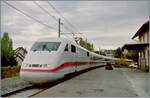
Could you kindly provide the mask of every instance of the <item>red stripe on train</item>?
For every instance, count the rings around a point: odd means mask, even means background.
[[[97,62],[92,63],[94,62],[90,63],[92,62],[88,63],[90,62],[67,62],[53,69],[49,69],[45,70],[46,69],[42,70],[44,69],[23,69],[22,67],[21,71],[35,72],[54,72],[58,71],[67,67],[76,66],[85,65],[89,63],[89,64],[93,64]]]

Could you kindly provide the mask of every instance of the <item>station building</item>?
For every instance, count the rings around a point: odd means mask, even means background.
[[[138,65],[138,68],[146,71],[149,70],[149,43],[150,45],[149,40],[150,42],[149,35],[149,21],[148,21],[142,25],[132,38],[134,40],[136,40],[136,43],[128,44],[126,44],[121,48],[125,51],[123,52],[127,51],[126,52],[130,50],[136,51],[138,55],[137,61]]]

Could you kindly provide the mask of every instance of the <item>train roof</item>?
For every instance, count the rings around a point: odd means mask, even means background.
[[[115,58],[105,56],[97,54],[97,53],[92,52],[88,50],[76,43],[74,39],[60,38],[58,38],[54,37],[56,38],[52,37],[48,37],[44,38],[41,38],[36,41],[38,42],[42,41],[46,41],[59,42],[65,42],[65,43],[69,42],[76,46],[77,47],[86,51],[90,53],[90,55],[101,57],[107,59],[114,59],[115,61]]]

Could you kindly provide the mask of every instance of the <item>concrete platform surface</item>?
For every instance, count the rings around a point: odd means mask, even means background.
[[[49,89],[34,96],[35,97],[130,97],[145,96],[149,95],[147,94],[148,86],[148,72],[147,74],[137,71],[126,68],[114,68],[114,70],[105,70],[104,66],[103,68],[98,68],[85,73],[78,76],[74,78],[57,85],[56,86]],[[142,92],[142,93],[139,92],[143,91]],[[139,82],[136,81],[141,81]],[[134,83],[135,81],[135,85]],[[136,90],[137,89],[139,90]]]

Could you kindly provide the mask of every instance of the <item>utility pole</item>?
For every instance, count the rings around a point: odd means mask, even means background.
[[[60,38],[60,31],[61,19],[59,17],[58,24],[58,38]]]

